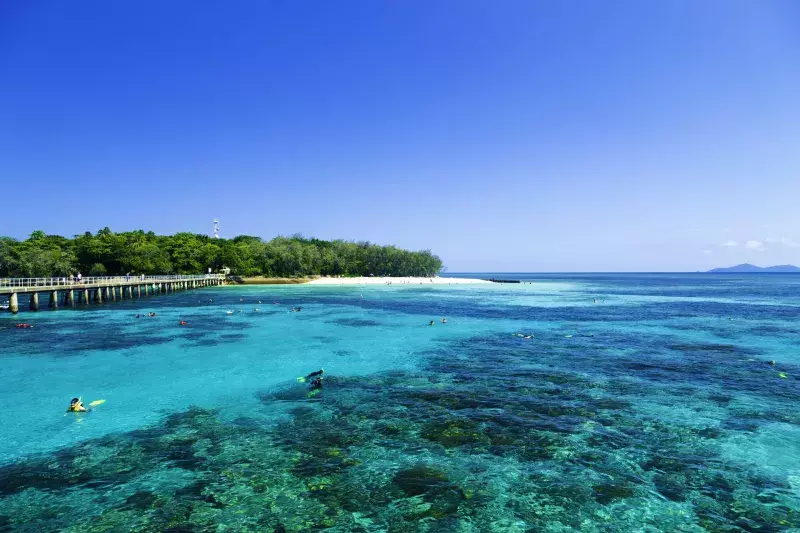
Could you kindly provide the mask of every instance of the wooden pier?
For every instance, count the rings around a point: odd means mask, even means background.
[[[74,307],[78,304],[100,303],[135,298],[157,294],[164,294],[202,287],[224,285],[226,278],[224,274],[208,274],[202,275],[132,276],[100,277],[88,277],[77,280],[70,278],[0,278],[0,295],[7,295],[9,300],[8,310],[15,314],[19,312],[19,295],[29,295],[29,310],[39,311],[40,294],[47,294],[48,307],[56,309],[60,306]]]

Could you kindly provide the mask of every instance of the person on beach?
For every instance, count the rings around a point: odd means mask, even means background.
[[[71,399],[67,412],[88,412],[87,408],[83,406],[81,399],[76,397]]]

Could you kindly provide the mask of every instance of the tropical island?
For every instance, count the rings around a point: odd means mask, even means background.
[[[228,268],[232,276],[242,278],[253,277],[264,280],[293,279],[307,279],[313,277],[434,277],[442,270],[442,260],[429,250],[413,251],[370,243],[339,240],[328,241],[296,235],[288,237],[281,236],[265,241],[259,237],[242,235],[231,239],[213,238],[206,235],[183,232],[167,236],[141,230],[116,233],[106,227],[94,234],[89,232],[69,238],[35,231],[23,241],[0,236],[0,277],[54,277],[69,276],[79,272],[91,276],[178,274],[198,274]]]
[[[745,263],[730,267],[716,268],[707,271],[710,273],[796,273],[800,272],[800,268],[792,265],[779,265],[767,267],[761,267],[751,264]]]

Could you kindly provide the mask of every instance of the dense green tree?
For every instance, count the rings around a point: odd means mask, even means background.
[[[24,242],[0,236],[0,276],[31,277],[67,276],[79,272],[91,275],[202,273],[228,266],[233,274],[244,276],[260,275],[282,277],[323,275],[340,276],[433,276],[442,269],[442,261],[429,251],[413,252],[390,246],[380,246],[368,242],[326,241],[301,236],[277,237],[268,242],[254,236],[239,236],[232,239],[213,239],[204,234],[181,233],[170,236],[158,236],[151,232],[138,231],[115,233],[106,227],[94,234],[87,232],[70,239],[35,231]]]
[[[17,266],[18,262],[17,252],[18,242],[14,239],[6,237],[0,237],[0,277],[8,277],[18,270]]]

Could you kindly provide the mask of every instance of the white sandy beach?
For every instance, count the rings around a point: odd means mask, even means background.
[[[487,284],[491,282],[485,280],[465,278],[430,277],[361,277],[343,278],[322,277],[310,280],[307,284],[330,285],[402,285],[430,285],[432,284],[439,285]]]

